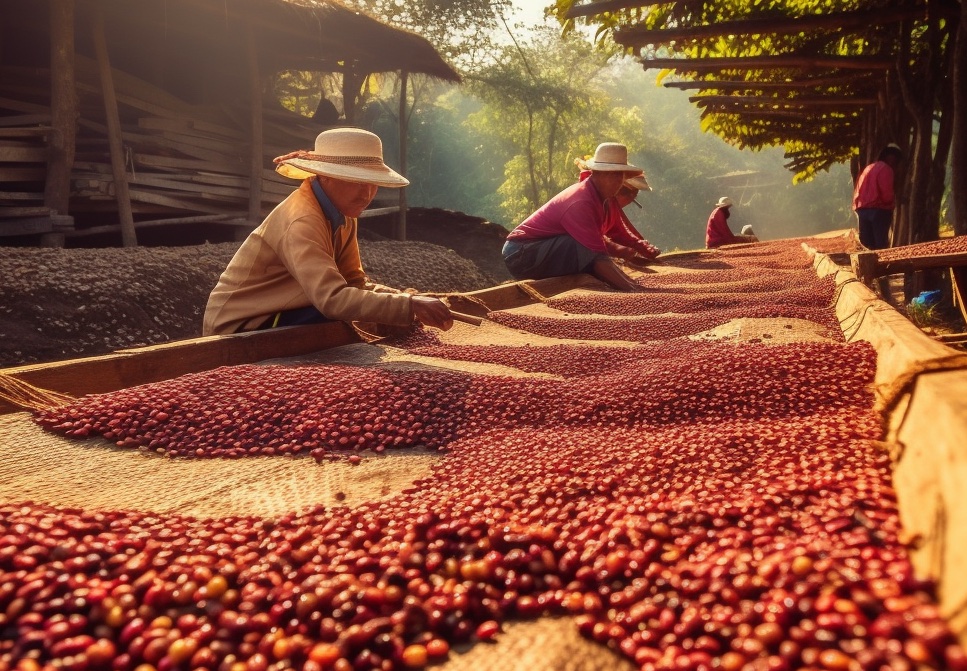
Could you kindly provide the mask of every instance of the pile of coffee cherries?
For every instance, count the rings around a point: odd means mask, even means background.
[[[875,352],[865,343],[744,344],[690,340],[667,330],[643,335],[636,346],[455,346],[426,333],[397,343],[420,355],[510,365],[544,377],[486,376],[436,368],[396,370],[342,366],[238,366],[89,398],[37,416],[43,426],[74,438],[107,437],[107,449],[134,449],[180,458],[315,457],[323,461],[426,444],[442,452],[432,472],[397,495],[356,506],[312,507],[272,519],[245,517],[205,519],[135,510],[78,510],[19,500],[0,506],[0,668],[135,671],[325,671],[417,669],[445,660],[455,646],[498,642],[506,622],[548,616],[569,616],[581,633],[646,670],[967,670],[967,658],[937,610],[932,585],[917,578],[902,544],[888,456],[876,447],[881,419],[872,411]],[[641,284],[683,297],[681,313],[695,315],[695,329],[728,321],[731,310],[787,290],[797,297],[789,306],[777,300],[767,309],[822,310],[832,287],[807,273],[808,261],[796,243],[765,243],[690,261],[677,278],[644,276]],[[643,315],[667,312],[665,307],[630,316],[625,295],[596,293],[584,307],[569,298],[572,313],[613,315],[608,321],[632,330]],[[701,310],[685,283],[713,293],[719,279],[761,286]],[[797,278],[793,284],[758,280],[776,273]]]

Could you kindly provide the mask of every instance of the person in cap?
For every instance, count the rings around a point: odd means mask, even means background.
[[[640,192],[652,190],[643,174],[625,180],[612,202],[606,204],[609,220],[605,233],[605,238],[609,248],[609,254],[613,257],[623,259],[633,264],[645,264],[656,259],[661,251],[642,236],[624,212],[624,208],[633,203],[641,208],[637,198]]]
[[[641,287],[614,263],[611,252],[616,250],[607,235],[614,220],[609,219],[608,208],[618,207],[614,200],[627,179],[642,175],[642,169],[628,163],[626,145],[609,142],[600,144],[585,165],[590,174],[586,178],[568,187],[539,208],[508,234],[502,252],[505,263],[511,275],[517,279],[536,279],[580,273],[590,273],[613,288],[624,291],[642,291]]]
[[[857,215],[860,241],[865,247],[872,250],[888,248],[890,244],[890,233],[895,205],[895,196],[894,187],[895,171],[904,155],[897,144],[889,144],[881,150],[877,160],[867,166],[861,173],[856,182],[853,195],[853,208]]]
[[[707,221],[706,234],[706,248],[712,249],[731,244],[738,244],[760,242],[755,234],[743,234],[737,235],[733,234],[728,224],[733,202],[728,196],[722,196],[717,202]]]
[[[418,323],[446,330],[452,326],[452,316],[446,304],[435,298],[402,292],[370,283],[362,268],[357,241],[357,218],[371,202],[379,186],[399,189],[409,182],[383,163],[381,142],[377,135],[362,129],[346,127],[327,130],[317,135],[314,151],[297,151],[275,159],[279,174],[302,181],[301,185],[281,202],[244,241],[220,277],[209,298],[204,316],[203,331],[205,335],[234,333],[281,326],[336,321],[361,321],[403,327]]]

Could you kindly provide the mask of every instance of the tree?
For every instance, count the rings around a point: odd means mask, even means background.
[[[429,40],[448,62],[459,71],[466,73],[473,72],[491,59],[496,49],[492,39],[495,30],[512,8],[512,0],[410,0],[403,2],[396,0],[347,0],[347,5],[366,12],[391,25],[419,34]]]
[[[635,109],[615,108],[603,84],[608,75],[607,65],[612,54],[596,50],[579,36],[560,37],[555,31],[540,29],[527,44],[504,47],[497,61],[468,80],[470,92],[482,101],[483,107],[468,119],[468,126],[488,139],[488,145],[505,151],[504,181],[500,188],[505,221],[518,222],[576,179],[578,172],[574,160],[591,154],[598,143],[605,141],[621,141],[633,148],[641,142],[643,123]]]

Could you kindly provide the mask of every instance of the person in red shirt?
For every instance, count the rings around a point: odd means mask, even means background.
[[[609,222],[608,208],[616,207],[614,199],[627,179],[643,175],[641,169],[627,162],[627,148],[622,143],[601,143],[585,167],[591,171],[588,178],[564,189],[527,218],[508,234],[502,252],[505,263],[512,276],[517,279],[536,279],[588,272],[615,289],[633,292],[641,291],[642,287],[620,269],[612,260],[607,237]]]
[[[853,197],[853,208],[857,215],[860,241],[865,247],[872,250],[888,248],[890,244],[890,232],[895,204],[894,179],[896,169],[903,157],[902,152],[897,144],[889,144],[880,153],[878,159],[863,170],[856,182]]]
[[[706,230],[706,247],[712,249],[729,244],[737,244],[759,242],[758,238],[753,234],[733,235],[727,221],[730,216],[730,210],[733,205],[732,199],[724,195],[717,202],[715,208],[709,217]]]
[[[624,212],[624,208],[633,202],[640,208],[637,197],[641,190],[652,190],[643,174],[625,180],[614,199],[605,203],[605,212],[607,219],[603,229],[604,240],[611,257],[625,260],[634,264],[644,265],[657,258],[661,251],[642,236]],[[579,181],[583,181],[591,176],[591,170],[583,169],[580,174]]]

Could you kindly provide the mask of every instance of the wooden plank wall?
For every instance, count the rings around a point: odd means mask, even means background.
[[[222,107],[192,105],[151,84],[114,68],[112,74],[115,81],[133,213],[138,222],[210,214],[246,218],[250,189],[249,116],[246,101],[225,101]],[[13,217],[36,216],[43,205],[47,136],[51,119],[48,70],[7,66],[0,68],[0,223]],[[100,223],[116,218],[117,210],[103,100],[95,61],[78,55],[76,64],[79,111],[77,149],[72,179],[71,214],[90,220],[102,215]],[[312,121],[273,105],[266,105],[263,151],[262,215],[268,212],[298,184],[275,174],[271,158],[295,149],[308,147],[320,129]]]

